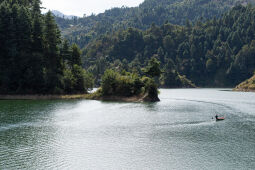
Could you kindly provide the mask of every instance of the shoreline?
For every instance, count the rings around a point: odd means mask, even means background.
[[[153,98],[149,97],[146,93],[145,95],[140,95],[128,97],[122,96],[97,96],[93,97],[95,96],[89,97],[89,95],[87,99],[103,101],[107,101],[124,102],[158,102],[161,100],[157,97]]]
[[[64,99],[78,99],[87,98],[85,97],[89,95],[87,94],[75,94],[71,95],[0,95],[0,100],[47,100]]]
[[[122,96],[94,96],[92,92],[91,94],[83,94],[65,95],[0,95],[0,100],[56,100],[61,99],[65,100],[72,99],[81,99],[92,100],[105,101],[124,102],[152,102],[161,101],[158,99],[152,99],[147,97],[149,96],[145,95],[141,95],[128,97]]]
[[[133,96],[129,97],[121,96],[97,96],[93,94],[95,93],[90,93],[88,94],[73,94],[67,95],[69,94],[61,95],[36,95],[38,94],[32,95],[0,95],[0,100],[56,100],[61,99],[65,100],[72,99],[85,99],[89,100],[108,101],[127,102],[150,102],[161,101],[158,99],[145,98],[149,96],[143,95]],[[231,88],[233,89],[229,91],[238,92],[255,92],[255,90],[248,89],[242,88]],[[164,89],[191,89],[189,88],[161,88]],[[204,89],[202,88],[191,88],[194,89]]]

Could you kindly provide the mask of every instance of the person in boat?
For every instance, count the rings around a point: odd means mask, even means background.
[[[216,117],[216,121],[218,119],[218,115],[216,113],[215,119]]]

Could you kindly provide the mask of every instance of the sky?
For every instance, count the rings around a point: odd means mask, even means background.
[[[42,6],[46,8],[46,10],[57,10],[65,14],[66,15],[70,15],[83,16],[83,14],[90,15],[93,13],[96,14],[104,12],[107,9],[109,9],[113,7],[120,7],[124,6],[133,7],[137,6],[145,0],[41,0],[42,2]]]

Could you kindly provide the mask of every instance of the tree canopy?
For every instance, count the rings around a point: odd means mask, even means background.
[[[79,48],[74,44],[71,49],[69,45],[66,41],[62,41],[60,31],[51,12],[49,12],[44,15],[41,14],[40,0],[4,0],[0,2],[0,83],[0,94],[54,94],[77,93],[86,93],[88,89],[93,86],[93,80],[92,75],[85,71],[81,66],[81,53]]]
[[[170,78],[173,84],[181,80],[180,75],[184,79],[189,79],[197,85],[202,86],[232,87],[244,80],[252,76],[255,69],[254,59],[255,21],[255,8],[249,5],[247,6],[237,5],[230,11],[226,13],[219,18],[214,18],[206,21],[200,20],[193,24],[188,21],[185,26],[174,25],[167,22],[160,26],[152,24],[150,28],[144,31],[134,28],[129,28],[125,30],[118,30],[111,34],[105,34],[96,40],[88,44],[83,51],[83,66],[96,75],[102,75],[106,68],[113,68],[120,71],[123,69],[141,74],[144,74],[141,68],[145,68],[152,58],[156,58],[160,63],[160,67],[164,72],[161,76],[161,86],[173,87],[170,82]]]
[[[72,19],[67,19],[60,17],[56,17],[56,20],[62,31],[64,36],[72,43],[77,43],[81,48],[85,47],[88,43],[106,33],[110,33],[119,30],[127,29],[130,27],[136,28],[144,30],[149,28],[152,23],[159,26],[163,24],[167,21],[172,24],[183,25],[187,26],[192,23],[195,23],[199,20],[205,21],[214,17],[219,18],[224,13],[231,9],[234,6],[240,4],[254,3],[254,0],[208,0],[146,0],[137,7],[130,8],[126,7],[118,8],[114,8],[107,10],[103,13],[96,15],[93,14],[90,16],[80,18],[76,17]]]

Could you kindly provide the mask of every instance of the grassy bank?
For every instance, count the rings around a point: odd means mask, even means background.
[[[237,87],[232,90],[237,91],[251,92],[255,92],[255,74],[254,76],[238,85]]]

